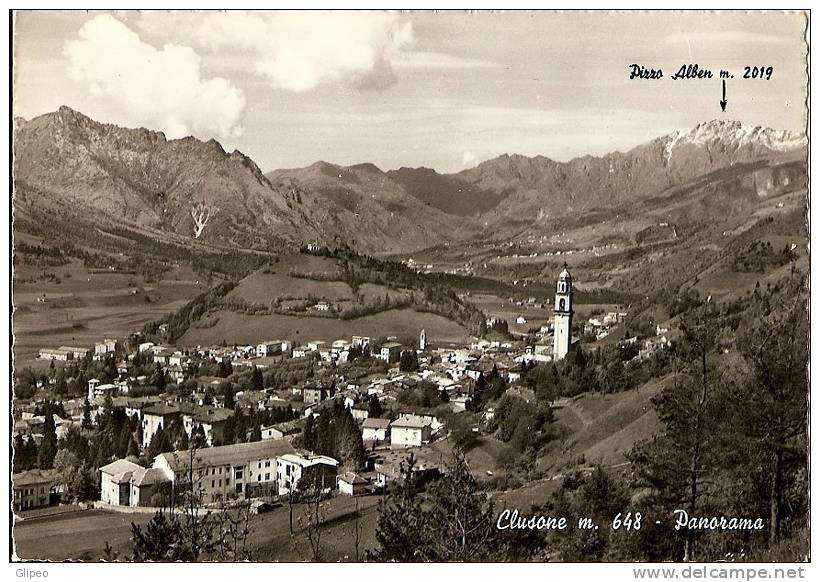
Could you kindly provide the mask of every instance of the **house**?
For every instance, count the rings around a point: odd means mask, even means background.
[[[320,387],[305,387],[302,392],[303,396],[303,401],[307,404],[317,404],[321,402],[327,398],[327,391]]]
[[[516,320],[516,323],[520,325],[522,325],[527,324],[527,320],[523,315],[519,315]]]
[[[88,381],[88,391],[87,396],[89,401],[92,401],[96,398],[104,397],[108,395],[113,397],[117,394],[119,390],[117,386],[113,384],[100,384],[100,381],[96,379],[92,379]]]
[[[69,359],[73,359],[73,353],[62,348],[40,348],[38,357],[45,360],[68,361]]]
[[[323,312],[329,311],[330,306],[329,305],[326,301],[320,301],[315,304],[314,307],[317,311],[325,311]]]
[[[293,358],[302,358],[306,356],[311,350],[306,346],[298,346],[293,348],[292,355]]]
[[[163,371],[168,374],[171,380],[177,384],[182,384],[185,380],[185,371],[181,367],[177,366],[168,366],[163,368]]]
[[[243,443],[199,449],[194,452],[192,462],[191,451],[179,451],[158,455],[154,461],[154,468],[161,469],[172,483],[180,482],[187,483],[193,473],[193,479],[203,493],[203,499],[207,502],[215,502],[228,496],[251,497],[255,495],[276,495],[277,477],[277,458],[291,454],[294,450],[286,440],[264,440],[255,442]]]
[[[367,419],[369,415],[369,408],[362,406],[353,405],[349,407],[350,411],[354,419],[358,421],[363,421]]]
[[[15,512],[49,506],[51,502],[51,492],[57,481],[56,471],[35,469],[14,474],[12,477],[14,498],[13,505]]]
[[[380,346],[380,350],[377,357],[383,360],[389,364],[395,363],[400,360],[402,345],[396,342],[386,342]]]
[[[197,406],[192,409],[186,411],[182,413],[182,419],[185,430],[189,438],[191,438],[194,430],[201,426],[208,446],[223,442],[224,428],[229,418],[233,417],[233,411],[222,408],[218,408],[202,406]]]
[[[341,339],[336,339],[338,340],[333,341],[331,345],[331,349],[335,354],[339,354],[344,351],[348,351],[351,347],[351,343],[345,340]]]
[[[307,346],[308,350],[313,351],[317,351],[325,346],[327,342],[319,340],[314,340],[316,341],[311,341],[307,343]]]
[[[104,466],[100,467],[101,479],[100,501],[112,505],[131,505],[130,500],[130,494],[131,488],[130,483],[131,477],[135,471],[143,469],[140,465],[124,459],[118,459]]]
[[[115,352],[117,343],[115,339],[106,338],[100,342],[95,343],[94,354],[95,352],[95,357],[102,356]]]
[[[389,438],[390,432],[390,419],[368,418],[362,423],[362,439],[366,441],[385,441]]]
[[[426,419],[413,415],[404,415],[393,421],[390,425],[390,440],[391,448],[404,448],[416,446],[421,446],[430,442],[432,433],[430,421]]]
[[[132,398],[127,398],[125,406],[125,412],[128,417],[136,415],[142,421],[142,410],[152,406],[161,402],[161,398],[154,396],[142,396],[144,397]]]
[[[153,342],[143,342],[138,345],[138,350],[140,353],[148,351],[152,349],[155,345]]]
[[[142,409],[143,444],[141,443],[143,447],[149,446],[152,438],[158,429],[162,427],[164,431],[173,421],[181,417],[181,412],[178,406],[159,403]]]
[[[469,399],[467,395],[460,395],[450,399],[450,403],[451,409],[454,413],[462,412],[466,411],[466,406]]]
[[[62,346],[58,348],[42,348],[39,352],[39,358],[44,359],[62,361],[66,361],[84,358],[90,351],[88,348],[67,346]]]
[[[369,345],[371,341],[371,338],[367,336],[359,336],[353,335],[351,343],[353,347],[362,348]]]
[[[284,422],[266,427],[261,427],[261,437],[263,440],[272,439],[276,440],[294,436],[300,433],[301,429],[296,422]]]
[[[283,350],[281,341],[276,342],[270,342],[260,343],[256,348],[256,355],[260,357],[269,357],[281,354]]]
[[[337,476],[337,487],[340,493],[352,496],[366,494],[369,489],[369,482],[357,474],[352,472],[346,472]]]
[[[174,354],[168,357],[168,365],[174,367],[182,367],[187,365],[190,361],[190,357],[187,355],[180,352],[175,352]]]
[[[339,462],[331,457],[306,453],[293,453],[280,456],[277,460],[276,467],[278,490],[280,495],[286,494],[297,491],[301,480],[306,480],[302,487],[314,485],[324,490],[333,487],[335,483],[337,469]]]

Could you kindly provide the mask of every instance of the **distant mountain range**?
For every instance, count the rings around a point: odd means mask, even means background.
[[[412,251],[446,241],[465,240],[491,229],[495,235],[522,225],[537,229],[541,220],[641,200],[736,165],[804,155],[806,139],[790,132],[748,127],[732,121],[709,121],[687,131],[662,136],[628,151],[558,162],[542,156],[503,155],[456,174],[441,174],[430,168],[406,168],[385,172],[370,163],[344,167],[320,161],[306,168],[272,171],[265,175],[249,157],[237,151],[227,154],[216,140],[204,142],[191,137],[168,141],[162,133],[99,123],[67,107],[31,120],[15,119],[15,160],[16,202],[24,207],[47,203],[86,207],[117,220],[218,244],[263,248],[274,240],[292,243],[343,241],[367,253],[396,253]],[[795,177],[770,173],[761,180],[762,187],[775,187]]]

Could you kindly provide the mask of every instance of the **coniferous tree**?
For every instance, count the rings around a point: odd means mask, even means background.
[[[706,305],[681,324],[683,335],[681,353],[690,361],[680,376],[675,375],[672,383],[653,399],[660,419],[665,428],[664,433],[649,441],[637,445],[629,455],[636,468],[639,477],[658,492],[660,503],[669,510],[684,509],[691,515],[695,515],[703,500],[714,494],[717,484],[713,477],[726,461],[721,424],[724,417],[725,383],[712,359],[717,344],[720,325],[717,309]],[[684,560],[696,559],[696,534],[692,531],[686,531],[684,554]]]
[[[207,439],[202,425],[198,424],[193,428],[189,446],[193,449],[199,449],[204,448],[208,446]]]
[[[382,416],[383,412],[383,408],[381,402],[376,394],[372,394],[368,402],[368,418],[378,418]]]
[[[84,401],[83,409],[82,428],[86,430],[89,430],[93,428],[93,425],[91,417],[91,406],[87,396]]]
[[[57,442],[56,429],[50,403],[47,403],[44,413],[45,419],[43,429],[43,438],[38,451],[37,466],[41,469],[51,469],[57,452]]]
[[[530,559],[540,548],[539,540],[528,536],[510,535],[496,528],[496,517],[493,503],[472,476],[463,454],[457,450],[443,475],[432,482],[425,493],[420,493],[417,479],[413,475],[413,459],[402,465],[402,482],[392,490],[385,501],[380,505],[376,536],[379,546],[369,557],[377,561],[431,562],[461,562],[474,561],[483,562]]]
[[[804,486],[796,490],[806,490],[807,456],[808,330],[804,296],[795,297],[778,298],[761,304],[749,326],[741,333],[739,341],[741,355],[749,367],[749,374],[736,384],[727,402],[731,427],[741,439],[740,448],[753,453],[740,468],[739,475],[744,476],[755,473],[755,464],[764,467],[765,482],[752,489],[764,489],[768,507],[759,509],[768,512],[769,542],[772,546],[780,541],[784,521],[791,520],[805,523],[804,515],[795,508],[808,505],[805,497],[784,502],[789,490],[794,490],[795,480],[802,480]]]
[[[251,384],[253,389],[259,391],[264,390],[264,379],[261,371],[254,365],[251,375]]]

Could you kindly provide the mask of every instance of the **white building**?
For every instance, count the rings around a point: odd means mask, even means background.
[[[323,490],[333,488],[336,483],[336,473],[339,462],[331,457],[306,453],[284,454],[277,459],[276,468],[278,491],[280,495],[287,494],[298,489],[300,480],[309,479]]]
[[[387,440],[390,434],[390,425],[391,423],[389,419],[373,418],[366,418],[362,425],[362,439],[365,441],[383,441]]]
[[[421,417],[410,415],[406,415],[394,420],[390,425],[390,442],[391,448],[404,448],[417,446],[421,446],[430,442],[432,433],[430,421]]]

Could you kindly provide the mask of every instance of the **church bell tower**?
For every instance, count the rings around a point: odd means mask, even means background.
[[[555,361],[564,359],[569,351],[571,345],[573,309],[572,306],[572,278],[565,265],[558,278],[555,298],[554,313],[554,348],[553,353]]]

